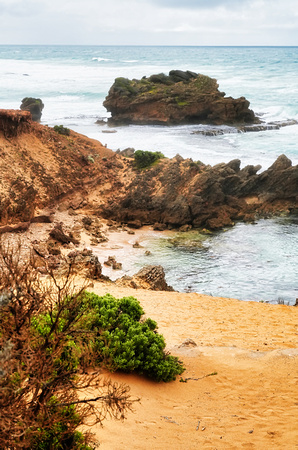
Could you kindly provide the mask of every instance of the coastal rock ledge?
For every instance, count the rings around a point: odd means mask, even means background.
[[[217,80],[204,75],[195,73],[190,71],[172,70],[169,75],[161,74],[152,75],[148,78],[144,76],[141,80],[134,79],[130,80],[122,77],[116,78],[103,104],[112,116],[109,120],[112,125],[129,124],[165,124],[169,125],[180,124],[193,124],[236,125],[258,123],[259,119],[255,115],[253,111],[249,109],[249,101],[243,97],[236,99],[229,97],[225,97],[225,93],[218,90]]]

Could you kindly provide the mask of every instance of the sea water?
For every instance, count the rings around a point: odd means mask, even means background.
[[[298,47],[181,47],[101,46],[0,46],[0,108],[19,108],[22,99],[29,96],[41,98],[45,105],[41,122],[50,126],[61,124],[100,141],[114,150],[132,147],[145,150],[160,151],[169,158],[178,154],[212,165],[238,158],[242,160],[242,167],[248,164],[261,164],[263,170],[269,167],[281,153],[286,154],[294,164],[298,164],[298,125],[254,133],[231,133],[215,136],[206,136],[194,133],[199,126],[125,126],[115,128],[113,134],[107,125],[99,125],[95,123],[98,119],[107,119],[109,115],[102,103],[116,77],[138,78],[161,72],[168,73],[171,69],[191,70],[217,79],[220,90],[233,97],[245,96],[250,102],[250,107],[266,122],[293,119],[298,120]],[[167,279],[175,289],[205,292],[214,295],[232,296],[245,300],[283,301],[293,303],[298,296],[298,286],[297,221],[288,219],[259,220],[255,225],[238,224],[233,228],[210,236],[200,245],[175,245],[169,240],[154,238],[149,242],[154,248],[152,263],[161,263],[165,268]],[[133,264],[137,266],[146,262],[141,258]]]

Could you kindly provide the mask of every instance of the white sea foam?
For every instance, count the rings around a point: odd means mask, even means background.
[[[108,61],[112,61],[112,60],[108,58],[94,57],[93,56],[92,61],[104,62]]]

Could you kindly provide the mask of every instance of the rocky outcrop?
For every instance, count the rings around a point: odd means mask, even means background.
[[[102,146],[99,142],[85,137],[71,131],[69,136],[60,135],[51,128],[32,122],[29,112],[1,110],[0,118],[0,233],[25,231],[34,221],[52,223],[51,213],[60,201],[60,207],[65,204],[69,214],[76,215],[76,210],[84,208],[84,218],[81,223],[93,246],[106,240],[98,216],[135,228],[148,224],[153,225],[156,229],[201,227],[216,229],[231,225],[237,220],[253,221],[257,216],[298,210],[298,170],[285,155],[281,155],[271,167],[260,173],[260,165],[251,165],[241,168],[238,158],[227,163],[218,164],[213,167],[178,156],[170,160],[164,157],[149,169],[137,170],[133,158],[123,157]],[[76,242],[78,237],[55,227],[53,239],[63,242]],[[85,163],[89,156],[93,162]]]
[[[115,124],[183,124],[187,123],[210,124],[238,124],[257,123],[258,121],[253,111],[249,109],[249,101],[242,97],[235,99],[231,97],[226,97],[224,92],[219,92],[217,81],[207,76],[189,71],[172,70],[168,76],[164,74],[153,75],[148,78],[144,77],[140,80],[121,78],[117,78],[109,91],[108,95],[103,103],[107,110],[111,112],[112,117],[109,121]]]
[[[110,198],[109,202],[103,206],[101,211],[104,217],[124,222],[139,221],[143,224],[165,224],[168,228],[189,225],[196,227],[205,227],[209,229],[219,229],[223,227],[233,225],[236,220],[252,221],[258,215],[265,215],[279,211],[288,211],[297,207],[298,201],[298,166],[293,167],[291,162],[285,155],[281,155],[271,167],[258,175],[261,166],[255,166],[249,165],[240,170],[240,160],[233,160],[228,163],[217,164],[213,167],[187,160],[174,159],[170,160],[162,160],[159,165],[145,171],[138,172],[122,193]]]
[[[201,125],[200,129],[194,131],[190,134],[199,134],[207,136],[214,136],[235,133],[258,132],[264,131],[277,130],[281,129],[281,128],[298,124],[297,120],[292,119],[292,120],[277,121],[266,123],[265,122],[252,124],[241,125],[236,127],[228,126],[207,126]]]
[[[33,122],[34,121],[39,122],[41,118],[44,105],[41,99],[39,98],[35,98],[27,97],[22,100],[21,106],[20,104],[20,109],[24,111],[29,111],[31,114]]]
[[[92,253],[92,250],[84,249],[81,251],[76,250],[68,253],[66,260],[66,268],[68,271],[68,265],[70,264],[73,271],[74,272],[82,277],[83,276],[95,280],[108,279],[102,275],[102,267],[99,261],[97,256]]]

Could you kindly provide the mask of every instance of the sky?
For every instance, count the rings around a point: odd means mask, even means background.
[[[293,45],[298,46],[298,11],[297,0],[0,0],[0,44],[47,44],[102,45],[245,45]]]

